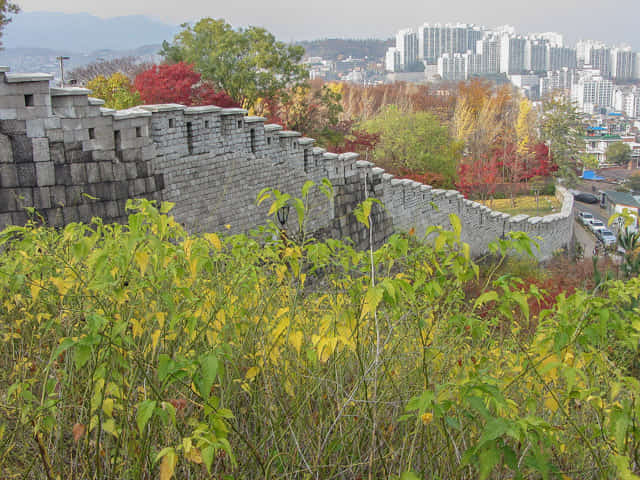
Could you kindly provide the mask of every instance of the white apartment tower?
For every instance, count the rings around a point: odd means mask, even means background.
[[[527,41],[524,37],[518,36],[512,36],[508,34],[502,34],[500,41],[500,72],[508,74],[518,74],[522,73],[526,70],[525,65],[525,53]]]
[[[386,53],[385,60],[385,69],[390,72],[397,72],[401,70],[400,53],[398,49],[394,47],[389,47]]]
[[[633,79],[636,68],[635,61],[636,63],[637,56],[631,49],[630,47],[625,47],[621,48],[615,48],[611,50],[611,73],[614,78],[618,80],[628,81]]]
[[[405,29],[398,31],[396,37],[396,49],[398,50],[400,57],[400,67],[402,70],[406,70],[413,65],[418,62],[418,34],[412,29]]]

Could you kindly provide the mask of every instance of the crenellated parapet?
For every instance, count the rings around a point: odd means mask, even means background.
[[[431,225],[449,226],[449,213],[454,213],[462,219],[463,237],[476,255],[483,253],[490,241],[512,230],[521,230],[541,238],[540,259],[548,258],[557,249],[569,243],[573,233],[572,196],[565,192],[563,208],[558,214],[537,218],[505,215],[463,198],[458,191],[437,189],[406,179],[399,179],[352,153],[335,154],[315,146],[315,140],[266,122],[265,118],[247,115],[244,109],[209,106],[189,107],[177,104],[145,105],[120,111],[104,108],[104,101],[90,97],[90,91],[82,88],[50,88],[51,75],[10,73],[6,67],[0,67],[0,228],[10,224],[24,224],[27,220],[26,207],[33,207],[46,223],[57,226],[98,216],[108,221],[126,221],[126,199],[138,197],[175,202],[174,216],[192,230],[224,230],[244,232],[265,222],[267,206],[254,203],[258,192],[268,186],[297,195],[306,181],[320,182],[326,177],[334,184],[335,198],[328,200],[318,192],[312,192],[305,228],[316,235],[349,238],[359,247],[367,247],[370,233],[352,216],[353,209],[369,195],[381,200],[386,208],[374,208],[372,215],[374,244],[380,246],[393,231],[414,229],[420,235]],[[287,227],[294,230],[296,221],[292,214]]]

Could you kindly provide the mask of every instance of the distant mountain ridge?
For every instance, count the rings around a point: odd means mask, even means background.
[[[367,58],[377,60],[383,58],[389,46],[395,46],[395,39],[389,39],[385,40],[377,39],[354,39],[332,38],[296,42],[296,44],[305,47],[306,57],[321,57],[328,60],[338,60],[339,57]]]
[[[42,48],[84,53],[100,50],[125,50],[134,49],[142,45],[161,44],[163,40],[170,40],[180,30],[179,26],[166,24],[142,15],[135,15],[103,19],[86,13],[70,14],[55,12],[23,12],[14,16],[12,22],[6,27],[2,38],[5,49],[20,48]]]

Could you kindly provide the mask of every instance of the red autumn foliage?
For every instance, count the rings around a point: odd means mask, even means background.
[[[458,170],[459,180],[455,187],[466,196],[478,196],[486,198],[494,193],[498,184],[516,183],[528,181],[535,177],[549,177],[559,168],[551,161],[548,147],[543,143],[539,143],[530,148],[529,154],[523,158],[516,155],[516,147],[512,142],[504,145],[496,144],[491,153],[489,158],[484,157],[477,159],[466,158],[462,161]]]
[[[241,106],[224,92],[215,90],[212,85],[201,79],[201,75],[195,71],[193,65],[181,63],[156,65],[137,75],[134,81],[134,87],[139,92],[144,103],[149,104],[176,103],[189,106],[206,105],[215,105],[226,108]]]

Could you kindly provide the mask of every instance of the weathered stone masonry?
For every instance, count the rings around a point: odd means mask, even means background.
[[[572,196],[563,191],[563,207],[560,213],[543,217],[509,216],[464,199],[457,191],[440,190],[408,180],[398,179],[351,153],[336,155],[314,146],[314,140],[270,124],[260,117],[250,117],[243,109],[223,109],[214,106],[188,107],[173,104],[143,106],[121,111],[103,108],[101,100],[89,97],[90,91],[79,88],[50,88],[51,75],[10,73],[7,68],[0,67],[0,228],[10,224],[24,224],[27,220],[26,207],[35,207],[48,224],[57,226],[98,216],[108,221],[126,221],[125,205],[128,198],[143,197],[174,202],[173,216],[196,232],[223,230],[229,224],[231,232],[242,232],[265,222],[267,205],[256,206],[255,199],[261,188],[272,187],[296,195],[308,179],[319,183],[325,176],[334,184],[335,196],[330,202],[317,191],[312,192],[306,229],[319,235],[349,238],[359,247],[368,246],[368,232],[352,215],[353,208],[367,196],[375,196],[383,202],[385,209],[375,208],[373,216],[374,243],[379,246],[394,230],[414,229],[421,234],[431,225],[449,226],[448,214],[455,213],[463,220],[463,238],[477,255],[485,252],[488,242],[512,230],[521,230],[542,238],[539,259],[549,258],[554,251],[567,245],[573,236]],[[288,222],[294,227],[296,214],[292,212]]]

